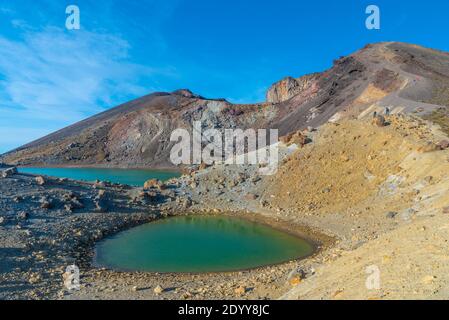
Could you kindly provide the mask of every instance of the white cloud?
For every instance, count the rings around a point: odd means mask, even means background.
[[[0,35],[0,153],[38,138],[45,134],[73,123],[117,104],[159,89],[144,84],[151,83],[151,77],[157,75],[174,76],[173,70],[152,68],[147,66],[130,63],[128,42],[117,36],[86,31],[68,31],[52,26],[39,31],[23,28],[23,37],[12,40]],[[14,130],[10,127],[14,123]]]
[[[159,73],[168,72],[134,64],[127,62],[129,46],[127,42],[115,36],[84,31],[69,32],[56,28],[48,28],[40,32],[27,32],[22,41],[12,41],[0,36],[0,65],[2,101],[11,106],[17,106],[35,114],[37,118],[73,120],[73,116],[80,118],[99,111],[113,102],[110,97],[125,99],[130,93],[128,89],[132,88],[131,94],[143,94],[152,89],[138,85],[140,79]]]

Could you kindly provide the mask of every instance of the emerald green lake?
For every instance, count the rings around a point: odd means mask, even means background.
[[[312,245],[305,240],[260,224],[237,218],[210,216],[184,216],[161,220],[140,226],[117,234],[98,243],[95,250],[95,266],[127,271],[136,271],[190,273],[230,271],[243,270],[290,261],[310,255],[314,249]]]
[[[114,169],[92,168],[18,168],[19,172],[39,175],[43,175],[61,178],[66,178],[70,179],[90,182],[94,182],[95,180],[108,181],[115,183],[125,184],[133,186],[142,186],[148,179],[157,179],[164,181],[174,177],[178,177],[181,175],[176,172],[163,171],[143,169]]]

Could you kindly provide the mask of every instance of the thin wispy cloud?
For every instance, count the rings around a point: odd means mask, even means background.
[[[177,77],[173,67],[155,67],[134,62],[131,56],[132,45],[120,35],[100,30],[91,31],[87,29],[69,31],[62,27],[48,26],[36,26],[23,19],[15,17],[15,10],[0,7],[0,12],[9,17],[12,33],[3,33],[0,37],[0,153],[29,142],[44,135],[133,98],[164,89],[158,85],[157,79]]]
[[[100,110],[116,100],[133,94],[138,95],[146,93],[151,89],[133,83],[138,83],[138,79],[151,76],[158,73],[169,73],[171,70],[160,70],[127,62],[129,45],[126,41],[116,36],[82,31],[70,33],[57,28],[48,28],[40,32],[27,32],[22,41],[12,41],[0,36],[0,73],[2,77],[0,84],[3,100],[10,106],[16,105],[38,117],[49,119],[61,120],[79,118]]]

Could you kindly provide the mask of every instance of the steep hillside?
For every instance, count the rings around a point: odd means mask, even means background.
[[[373,112],[389,107],[394,112],[408,112],[426,116],[447,114],[449,82],[449,54],[438,51],[401,43],[381,43],[367,46],[354,54],[335,60],[332,68],[327,71],[297,78],[288,77],[275,84],[267,91],[267,102],[250,105],[235,105],[223,100],[209,100],[183,89],[172,93],[155,93],[117,107],[61,130],[3,155],[0,160],[7,163],[25,165],[81,165],[135,167],[170,167],[169,154],[172,144],[169,140],[172,131],[177,128],[191,128],[193,120],[201,120],[204,128],[278,128],[281,136],[310,126],[317,127],[328,121],[346,117],[367,117]],[[441,126],[447,125],[445,117],[437,117]]]
[[[386,116],[388,125],[379,127],[370,120],[351,119],[325,124],[313,132],[305,132],[311,142],[302,147],[281,143],[282,158],[277,175],[262,177],[257,174],[257,169],[249,166],[227,166],[217,165],[184,177],[187,192],[191,194],[196,210],[209,212],[215,208],[227,213],[247,212],[248,218],[261,219],[267,218],[290,225],[294,231],[304,231],[310,237],[315,237],[322,245],[322,251],[312,258],[296,262],[295,266],[277,278],[284,291],[283,299],[447,299],[449,285],[448,268],[449,188],[449,149],[442,147],[441,139],[446,139],[438,127],[413,115]],[[366,287],[369,266],[380,271],[380,289],[371,289]],[[323,233],[333,239],[322,238]]]

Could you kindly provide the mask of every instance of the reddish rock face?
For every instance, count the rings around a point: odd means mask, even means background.
[[[317,92],[317,82],[318,74],[312,74],[296,79],[291,77],[287,77],[276,83],[271,86],[266,95],[267,102],[272,103],[278,103],[286,101],[290,99],[295,96],[302,94],[310,96]]]
[[[174,167],[170,160],[170,152],[174,143],[169,140],[173,131],[181,128],[191,131],[194,121],[201,121],[204,129],[278,129],[280,137],[311,127],[318,127],[331,119],[337,114],[341,118],[359,115],[374,102],[387,99],[389,105],[407,108],[404,112],[412,112],[420,108],[426,111],[432,111],[435,101],[447,102],[443,92],[428,90],[428,86],[449,87],[449,83],[437,83],[435,79],[449,79],[449,54],[402,43],[381,43],[368,46],[352,55],[335,60],[333,67],[326,71],[297,78],[288,77],[274,84],[266,94],[267,101],[255,104],[233,104],[221,99],[206,99],[183,88],[171,93],[154,93],[113,108],[21,147],[0,157],[0,161],[12,165],[90,165],[163,168]],[[381,97],[375,96],[372,102],[360,99],[368,87],[379,88],[386,94]],[[410,85],[406,87],[399,86],[405,79]],[[447,144],[442,144],[440,148],[448,148]]]
[[[444,141],[440,141],[437,145],[437,147],[441,150],[445,150],[449,148],[449,141],[447,140],[442,140]]]

